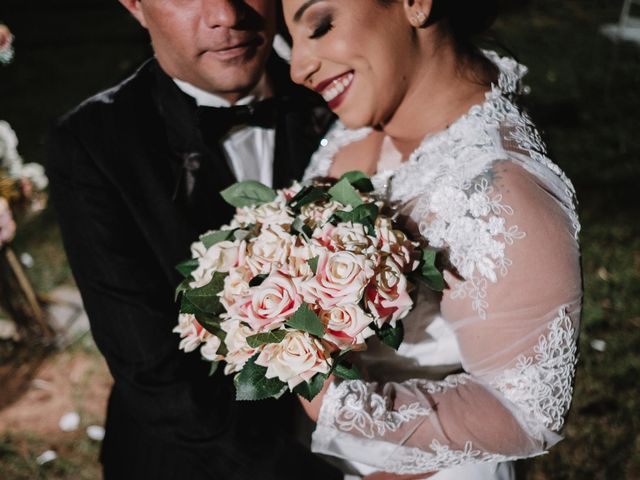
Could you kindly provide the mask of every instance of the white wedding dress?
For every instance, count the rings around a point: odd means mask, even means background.
[[[366,380],[335,382],[326,394],[312,439],[312,451],[343,459],[347,472],[362,475],[380,470],[402,474],[438,471],[431,479],[514,479],[511,460],[540,455],[561,439],[560,432],[571,401],[582,293],[578,239],[579,227],[572,184],[546,154],[545,147],[531,121],[513,102],[523,90],[521,80],[527,69],[511,59],[485,52],[500,70],[499,82],[487,93],[485,102],[472,108],[446,130],[426,137],[408,160],[391,170],[378,172],[372,179],[378,193],[395,202],[430,246],[443,251],[451,265],[445,275],[449,287],[441,297],[419,287],[417,306],[404,321],[405,339],[398,351],[374,343],[360,358]],[[335,154],[345,145],[368,136],[370,129],[350,131],[338,123],[328,134],[306,172],[306,177],[327,176]]]

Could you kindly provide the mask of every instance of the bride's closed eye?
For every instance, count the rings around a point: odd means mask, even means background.
[[[316,39],[320,38],[326,34],[333,29],[333,17],[330,15],[326,15],[319,19],[314,28],[309,38],[312,39]]]

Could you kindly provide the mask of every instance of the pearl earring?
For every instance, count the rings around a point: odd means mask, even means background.
[[[426,23],[427,17],[425,13],[423,11],[419,10],[412,15],[410,23],[416,28],[418,28],[422,27]]]

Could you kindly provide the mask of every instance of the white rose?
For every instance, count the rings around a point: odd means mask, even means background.
[[[0,120],[0,166],[3,166],[11,171],[17,167],[22,166],[22,161],[17,151],[18,141],[17,136],[7,121]]]
[[[28,163],[23,165],[21,169],[20,176],[28,178],[33,184],[38,191],[44,190],[48,185],[48,179],[45,173],[44,167],[42,165],[35,163]]]
[[[326,351],[322,343],[305,332],[297,331],[290,331],[283,341],[278,344],[267,344],[256,360],[256,364],[267,367],[266,378],[277,378],[288,384],[291,390],[304,381],[308,381],[317,373],[329,373],[332,360]]]
[[[337,210],[343,209],[343,205],[334,201],[330,201],[319,205],[313,203],[305,205],[300,209],[300,217],[312,228],[320,227],[327,223],[329,220]]]
[[[320,318],[326,328],[326,333],[324,338],[335,344],[342,350],[352,348],[357,350],[366,348],[365,340],[376,333],[368,326],[373,322],[373,318],[364,311],[359,305],[352,304],[342,306],[338,306],[320,313]]]
[[[225,358],[217,353],[221,345],[221,341],[220,338],[214,335],[210,335],[206,340],[203,346],[201,347],[200,352],[203,358],[211,362],[216,362],[224,359]]]
[[[358,303],[362,297],[363,291],[369,280],[375,273],[374,269],[375,263],[364,255],[346,251],[321,253],[318,260],[318,264],[315,276],[302,284],[305,302],[312,304],[319,304],[325,311],[337,305],[341,305]]]
[[[224,241],[216,244],[207,249],[202,242],[197,242],[192,245],[192,256],[198,259],[198,266],[192,273],[194,280],[190,284],[191,288],[198,288],[207,285],[211,280],[215,272],[227,272],[238,263],[241,248],[243,244],[239,245],[231,241]]]
[[[249,270],[242,268],[232,268],[227,276],[225,277],[223,290],[221,296],[221,302],[228,311],[239,301],[243,298],[247,297],[251,292],[249,282],[252,278],[252,274]]]
[[[247,361],[255,354],[257,350],[249,346],[247,342],[247,337],[255,334],[249,326],[242,324],[238,319],[231,319],[221,322],[221,329],[226,332],[225,342],[228,352],[225,358],[227,364],[224,371],[226,375],[240,371]]]
[[[360,253],[370,254],[374,251],[373,247],[375,243],[375,239],[369,236],[366,231],[365,226],[361,224],[348,222],[349,223],[340,223],[335,226],[328,224],[314,231],[313,237],[319,239],[321,244],[327,245],[334,250],[345,250]]]
[[[278,268],[286,264],[292,248],[294,244],[295,238],[278,225],[274,225],[263,229],[259,235],[250,241],[247,245],[246,256],[243,257],[244,264],[252,271],[253,275],[268,274]]]
[[[174,333],[179,333],[182,340],[179,345],[179,349],[183,350],[188,353],[193,351],[199,347],[211,334],[200,325],[195,316],[191,314],[179,314],[179,323],[173,330]]]
[[[238,223],[245,226],[253,224],[259,224],[263,226],[284,225],[291,225],[295,221],[293,217],[287,209],[286,204],[283,198],[279,198],[274,201],[255,207],[243,207],[238,209],[233,219]]]

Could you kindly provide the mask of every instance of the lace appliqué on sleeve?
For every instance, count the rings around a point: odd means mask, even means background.
[[[333,428],[334,422],[340,431],[348,432],[355,431],[369,439],[383,436],[388,432],[396,432],[404,424],[418,418],[427,416],[433,411],[417,402],[400,406],[397,410],[393,410],[390,398],[374,393],[376,383],[369,384],[359,381],[344,381],[327,394],[323,402],[323,409],[331,410],[332,414],[324,417],[332,420],[326,427]]]
[[[451,449],[448,445],[444,445],[434,439],[429,446],[433,454],[417,448],[404,448],[400,449],[385,463],[384,470],[398,474],[416,474],[437,471],[445,468],[449,468],[470,463],[491,462],[501,462],[510,460],[510,457],[502,455],[488,453],[474,448],[472,442],[466,442],[463,450],[457,450]]]
[[[498,390],[510,401],[518,406],[527,416],[523,420],[531,432],[538,433],[541,425],[557,433],[564,425],[564,417],[570,406],[573,390],[572,385],[577,362],[576,331],[572,320],[567,313],[567,308],[563,307],[559,311],[556,318],[549,323],[547,333],[540,336],[538,343],[534,348],[534,355],[530,356],[520,355],[514,368],[505,371],[492,382],[492,386]]]
[[[486,318],[486,311],[489,305],[486,300],[487,282],[497,283],[498,275],[505,277],[512,262],[505,254],[505,245],[512,245],[515,240],[524,238],[526,234],[514,225],[507,227],[505,217],[513,215],[513,208],[503,203],[502,195],[495,192],[486,177],[482,177],[470,189],[466,183],[456,185],[445,181],[439,183],[416,210],[417,215],[424,220],[419,223],[420,233],[428,240],[430,247],[448,249],[451,262],[465,280],[454,285],[451,297],[455,299],[471,298],[473,310],[482,318]]]

